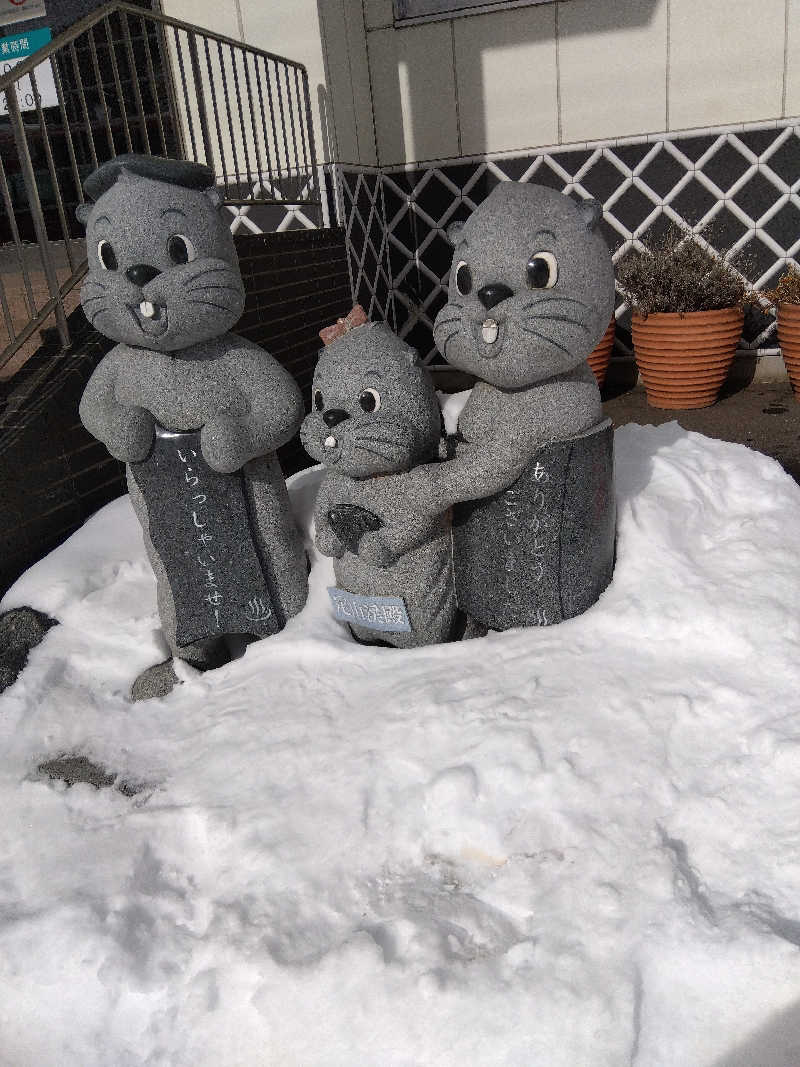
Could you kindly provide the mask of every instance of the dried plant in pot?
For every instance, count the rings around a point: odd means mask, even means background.
[[[644,243],[644,250],[632,250],[617,266],[617,279],[632,312],[632,329],[635,358],[646,389],[648,402],[652,407],[681,410],[708,406],[714,403],[732,362],[741,335],[748,287],[726,256],[717,255],[694,236],[672,226],[662,237]]]
[[[795,398],[800,401],[800,270],[796,264],[789,264],[775,288],[761,293],[776,310],[778,339]]]

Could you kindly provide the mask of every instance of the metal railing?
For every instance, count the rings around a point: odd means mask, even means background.
[[[24,346],[35,346],[33,334],[54,317],[62,347],[71,343],[67,315],[87,266],[82,230],[75,217],[75,207],[84,200],[82,182],[101,162],[126,152],[171,156],[202,162],[211,167],[228,205],[259,204],[321,206],[307,74],[302,64],[128,3],[112,3],[91,14],[0,77],[0,307],[7,338],[0,338],[0,372]]]

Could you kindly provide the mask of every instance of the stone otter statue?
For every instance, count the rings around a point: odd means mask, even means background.
[[[361,324],[338,335],[322,350],[313,381],[313,409],[301,426],[301,440],[307,452],[327,468],[315,506],[316,545],[323,554],[333,557],[337,588],[330,591],[336,617],[347,624],[359,642],[408,648],[451,640],[456,619],[450,544],[450,514],[409,515],[401,530],[396,529],[392,495],[383,492],[384,475],[404,471],[437,457],[442,427],[440,410],[431,377],[415,352],[382,324],[367,324],[360,308],[353,309]],[[404,541],[404,551],[389,563],[390,547],[398,536]]]
[[[161,624],[172,654],[203,670],[230,659],[226,637],[234,632],[256,637],[274,633],[304,606],[307,593],[307,561],[275,450],[295,434],[304,416],[300,391],[291,376],[266,351],[229,331],[243,312],[244,293],[236,252],[210,169],[200,164],[128,154],[105,163],[85,180],[85,191],[92,201],[77,208],[86,230],[89,271],[80,296],[85,313],[95,329],[119,343],[103,358],[87,385],[80,404],[81,421],[127,468],[129,490],[156,577]],[[133,684],[133,699],[167,693],[177,680],[170,660],[149,669]]]
[[[587,609],[609,582],[613,569],[615,518],[612,473],[612,431],[603,417],[598,386],[586,360],[608,325],[614,301],[613,263],[597,226],[602,211],[595,201],[579,203],[550,189],[528,184],[501,182],[465,223],[448,231],[455,248],[447,302],[435,320],[434,337],[446,361],[478,378],[460,418],[449,462],[424,466],[387,480],[384,491],[393,494],[398,515],[435,515],[454,505],[453,547],[458,604],[475,620],[493,629],[558,622]]]

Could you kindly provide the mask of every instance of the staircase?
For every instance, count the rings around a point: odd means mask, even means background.
[[[5,336],[0,335],[0,378],[9,377],[38,346],[38,330],[52,324],[64,351],[71,345],[69,314],[77,305],[77,288],[86,270],[85,248],[74,208],[83,201],[82,181],[99,164],[121,153],[134,152],[200,161],[211,167],[230,209],[276,206],[293,218],[322,212],[307,75],[302,64],[127,3],[112,3],[90,14],[0,78],[0,109],[7,113],[7,122],[0,121],[0,308]]]

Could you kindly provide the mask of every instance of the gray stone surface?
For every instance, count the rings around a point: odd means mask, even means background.
[[[243,307],[243,288],[230,229],[219,212],[218,190],[203,188],[209,171],[197,164],[127,160],[107,164],[87,180],[87,190],[99,193],[98,201],[79,212],[87,227],[89,271],[81,296],[86,315],[100,332],[119,342],[97,367],[81,399],[80,414],[85,427],[126,464],[145,462],[153,449],[156,424],[175,433],[198,431],[202,458],[212,471],[241,478],[258,556],[271,577],[272,607],[281,624],[304,606],[307,590],[307,566],[300,533],[296,528],[275,450],[294,435],[303,417],[301,394],[290,374],[261,348],[229,332]],[[158,603],[164,634],[172,652],[201,668],[224,661],[224,645],[217,636],[180,643],[173,580],[150,534],[149,504],[128,468],[128,485],[158,584]],[[134,173],[149,167],[167,175],[167,181]]]
[[[608,420],[595,430],[567,441],[548,444],[536,452],[525,471],[510,488],[483,500],[456,505],[453,520],[453,543],[457,597],[460,608],[492,630],[503,630],[519,626],[552,625],[581,613],[594,603],[611,579],[614,564],[615,512],[612,475],[613,455],[613,432]]]
[[[130,695],[131,701],[135,702],[163,697],[169,694],[175,686],[180,683],[174,668],[172,658],[153,665],[140,673],[132,685]]]
[[[384,490],[391,472],[404,471],[437,455],[441,430],[440,412],[432,380],[414,351],[381,324],[369,324],[352,330],[323,350],[315,372],[313,387],[314,406],[301,427],[301,439],[307,452],[329,469],[320,487],[315,510],[316,542],[320,551],[333,558],[338,588],[367,597],[398,597],[403,600],[411,626],[411,632],[376,632],[358,623],[351,628],[360,641],[387,641],[396,647],[406,648],[449,640],[455,611],[450,543],[450,518],[445,509],[434,515],[398,513],[393,494]],[[397,553],[395,546],[402,542],[404,549]]]
[[[208,168],[198,164],[180,163],[181,172],[192,187],[138,175],[141,157],[128,157],[128,167],[115,161],[105,164],[86,179],[85,190],[90,197],[99,192],[96,203],[78,208],[79,219],[85,223],[89,272],[80,294],[86,316],[99,332],[119,342],[163,352],[185,349],[208,338],[221,336],[235,324],[244,309],[244,292],[232,235],[219,212],[220,193],[208,183]],[[157,312],[149,318],[139,310],[143,301],[151,304]]]
[[[149,516],[149,536],[167,572],[176,612],[176,641],[180,648],[202,639],[242,633],[260,637],[277,633],[285,623],[272,591],[274,582],[267,559],[263,565],[256,550],[241,473],[221,474],[211,469],[202,457],[199,432],[176,434],[157,427],[155,444],[147,461],[130,464],[130,473],[145,500]]]
[[[437,317],[434,334],[440,351],[450,364],[500,388],[524,388],[558,377],[564,389],[564,374],[579,367],[604,333],[614,308],[613,266],[606,243],[596,226],[600,209],[596,201],[577,202],[548,188],[525,183],[499,183],[461,228],[452,233],[455,240],[447,303]],[[562,421],[549,427],[551,440],[561,438],[577,420],[591,426],[598,414],[587,406],[588,397],[579,389],[562,409]],[[466,293],[459,290],[459,264],[464,263],[471,283]],[[498,325],[494,342],[484,341],[484,325],[489,319]],[[528,263],[536,262],[529,279]],[[553,282],[535,286],[531,282]]]
[[[30,651],[39,644],[50,628],[57,625],[57,621],[46,614],[29,607],[25,606],[9,610],[0,616],[0,693],[12,684],[26,665]]]
[[[63,781],[68,788],[76,784],[88,784],[97,789],[106,788],[115,788],[126,797],[131,797],[141,793],[147,788],[144,784],[131,782],[113,773],[81,754],[66,754],[41,762],[37,768],[39,774],[51,780]]]
[[[383,491],[393,498],[399,526],[416,514],[435,515],[456,504],[490,498],[514,485],[543,446],[575,437],[601,423],[602,411],[597,383],[586,360],[609,323],[614,299],[612,258],[597,228],[600,206],[590,200],[580,205],[551,189],[509,182],[498,185],[462,227],[452,233],[455,244],[448,302],[437,317],[434,333],[440,350],[450,364],[479,378],[460,417],[453,458],[439,465],[422,465],[404,475],[386,479]],[[496,564],[497,539],[488,543],[470,540],[468,567],[478,572]],[[509,516],[494,514],[502,529]],[[403,551],[402,541],[390,548],[393,552]]]

